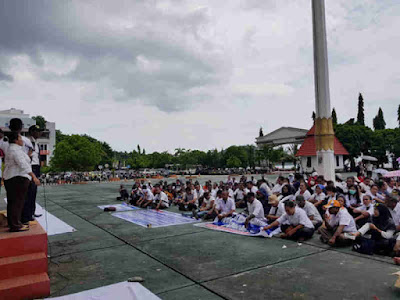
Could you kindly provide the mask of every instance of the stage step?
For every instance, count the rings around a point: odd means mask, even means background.
[[[44,253],[47,257],[47,234],[36,220],[30,223],[30,230],[22,232],[9,232],[7,227],[0,227],[0,258],[18,256],[35,253]]]
[[[48,276],[45,272],[43,273],[16,277],[0,281],[0,299],[5,300],[19,300],[28,299],[43,298],[49,296],[50,286],[50,281]]]
[[[10,257],[0,258],[0,280],[10,279],[10,278],[47,272],[48,266],[46,253],[42,252],[40,253],[36,253]]]

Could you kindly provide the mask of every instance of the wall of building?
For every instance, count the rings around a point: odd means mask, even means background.
[[[311,167],[307,167],[307,165],[308,157],[301,157],[300,164],[301,162],[301,167],[303,171],[303,172],[310,173],[316,170],[317,168],[317,156],[310,156],[311,160]],[[344,159],[342,155],[335,155],[335,169],[336,171],[340,171],[344,169]],[[339,164],[337,164],[337,159],[339,160]]]

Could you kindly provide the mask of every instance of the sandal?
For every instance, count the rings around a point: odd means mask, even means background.
[[[10,229],[10,232],[18,232],[27,231],[29,230],[29,226],[27,225],[23,225],[22,227],[15,229]]]

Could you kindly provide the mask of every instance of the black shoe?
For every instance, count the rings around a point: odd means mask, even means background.
[[[34,214],[34,217],[38,218],[42,216],[42,214]]]

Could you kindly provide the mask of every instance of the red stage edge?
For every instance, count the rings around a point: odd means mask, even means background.
[[[48,275],[47,244],[47,234],[37,221],[30,222],[30,230],[25,232],[16,232],[12,233],[5,227],[0,227],[0,299],[11,299],[15,300],[44,298],[50,295],[50,281]]]

